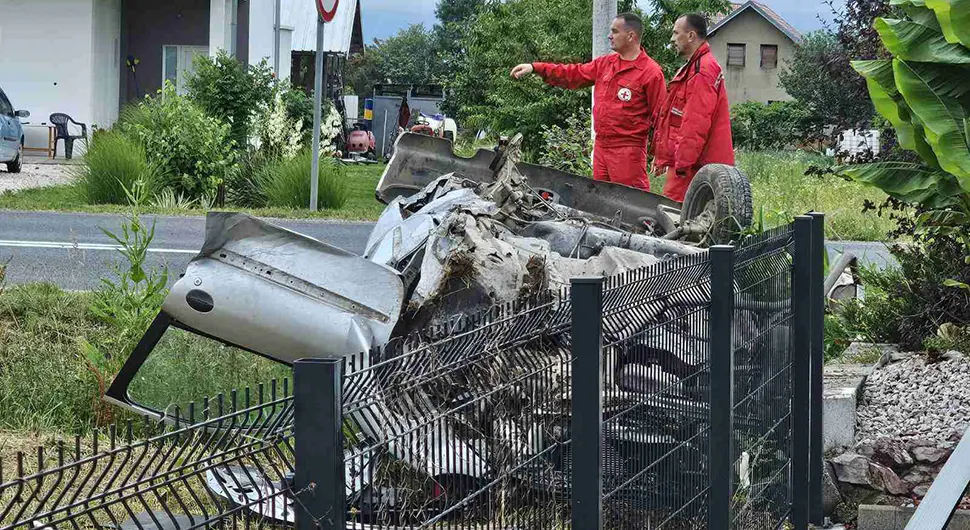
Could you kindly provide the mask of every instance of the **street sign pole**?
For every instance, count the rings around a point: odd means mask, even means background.
[[[317,211],[320,146],[322,112],[323,74],[324,52],[324,33],[325,23],[322,18],[318,17],[316,50],[315,59],[314,104],[313,153],[311,171],[310,211]]]
[[[310,211],[317,211],[320,147],[320,139],[322,116],[322,101],[324,89],[324,57],[326,53],[324,46],[324,32],[326,23],[332,21],[336,13],[339,0],[315,0],[318,12],[317,37],[315,59],[314,102],[314,120],[311,174]]]

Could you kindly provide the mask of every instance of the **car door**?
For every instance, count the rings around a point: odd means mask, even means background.
[[[16,145],[19,143],[19,137],[16,137],[16,133],[13,121],[15,119],[13,107],[2,90],[0,88],[0,162],[4,162],[12,160],[15,156],[17,149]]]

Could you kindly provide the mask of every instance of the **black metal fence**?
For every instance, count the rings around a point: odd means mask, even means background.
[[[247,392],[201,405],[204,413],[175,411],[191,425],[160,424],[144,442],[121,441],[112,429],[109,443],[76,441],[73,452],[60,446],[54,461],[41,452],[32,470],[20,454],[14,468],[0,466],[0,528],[196,528],[228,524],[288,526],[303,528],[675,529],[688,528],[775,529],[789,521],[799,530],[820,519],[821,469],[820,399],[821,395],[822,218],[805,216],[788,226],[748,238],[738,247],[716,247],[705,253],[610,277],[574,279],[571,288],[494,309],[340,361],[309,359],[294,365],[294,396]]]

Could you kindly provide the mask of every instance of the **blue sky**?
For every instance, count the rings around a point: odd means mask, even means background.
[[[422,23],[429,27],[433,26],[436,0],[361,0],[362,22],[365,40],[368,44],[375,38],[385,38],[410,24]],[[818,0],[760,0],[777,12],[791,24],[802,32],[818,29],[821,25],[815,16],[820,13],[829,19],[830,8]]]

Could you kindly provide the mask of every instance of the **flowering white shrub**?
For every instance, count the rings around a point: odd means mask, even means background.
[[[254,142],[257,148],[265,149],[272,153],[277,154],[285,160],[293,158],[300,150],[302,146],[303,130],[303,119],[292,120],[288,115],[282,92],[277,90],[270,106],[261,113],[254,123]]]
[[[336,152],[336,140],[342,129],[342,118],[333,105],[327,105],[327,113],[322,117],[321,124],[320,147],[321,156],[333,156]]]

